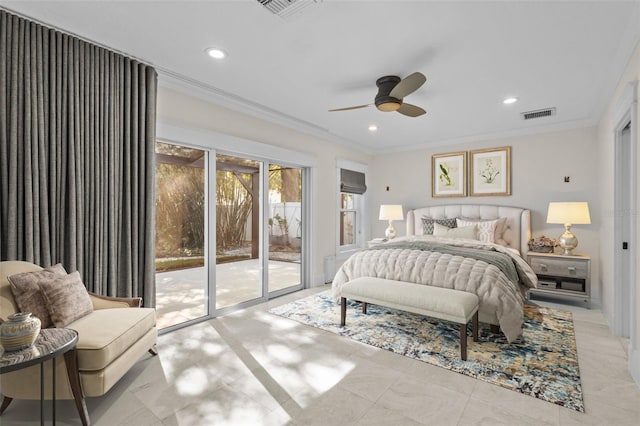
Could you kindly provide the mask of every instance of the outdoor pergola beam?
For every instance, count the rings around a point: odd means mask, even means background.
[[[195,159],[187,157],[183,157],[175,155],[156,153],[156,163],[198,168],[204,168],[204,158],[200,157]],[[259,168],[244,165],[240,165],[232,163],[217,161],[216,164],[216,169],[219,171],[228,171],[247,174],[259,173]]]
[[[259,173],[255,173],[251,174],[253,184],[249,185],[238,171],[233,171],[234,176],[236,177],[250,195],[252,202],[251,218],[252,230],[252,251],[251,258],[254,259],[259,257],[259,238],[254,237],[259,231],[259,198],[253,188],[259,188]]]

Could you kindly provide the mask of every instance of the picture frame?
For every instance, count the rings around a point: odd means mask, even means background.
[[[445,197],[467,197],[467,179],[466,175],[467,167],[467,152],[455,152],[451,153],[439,154],[432,155],[432,198]]]
[[[507,196],[511,195],[511,146],[474,150],[469,152],[470,196]]]

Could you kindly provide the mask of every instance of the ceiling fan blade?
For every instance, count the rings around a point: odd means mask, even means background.
[[[413,92],[422,86],[426,82],[426,78],[423,74],[419,72],[415,72],[402,80],[393,88],[389,94],[389,96],[399,99],[401,99]]]
[[[420,107],[411,104],[403,103],[397,111],[397,112],[410,117],[417,117],[425,114],[426,112],[425,110]]]
[[[334,109],[329,110],[329,112],[342,111],[358,109],[368,107],[374,105],[372,104],[367,104],[365,105],[353,106],[349,107]]]

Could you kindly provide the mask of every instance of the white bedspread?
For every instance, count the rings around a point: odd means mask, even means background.
[[[499,245],[471,240],[442,238],[427,236],[397,238],[394,242],[405,240],[413,241],[423,239],[464,247],[498,251],[512,257],[520,279],[519,283],[512,282],[495,266],[479,260],[443,253],[410,249],[391,248],[387,249],[363,250],[352,255],[338,270],[332,284],[332,293],[335,301],[339,302],[342,285],[350,280],[364,276],[377,277],[459,290],[477,294],[480,300],[479,311],[480,321],[484,318],[497,318],[500,326],[510,343],[518,338],[522,332],[524,299],[522,290],[537,285],[536,275],[520,256]]]

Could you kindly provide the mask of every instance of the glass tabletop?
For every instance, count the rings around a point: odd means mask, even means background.
[[[64,328],[48,328],[41,330],[34,344],[30,347],[19,351],[3,352],[0,359],[0,374],[21,369],[33,365],[38,364],[50,359],[58,356],[74,348],[78,339],[78,334],[75,330]]]

